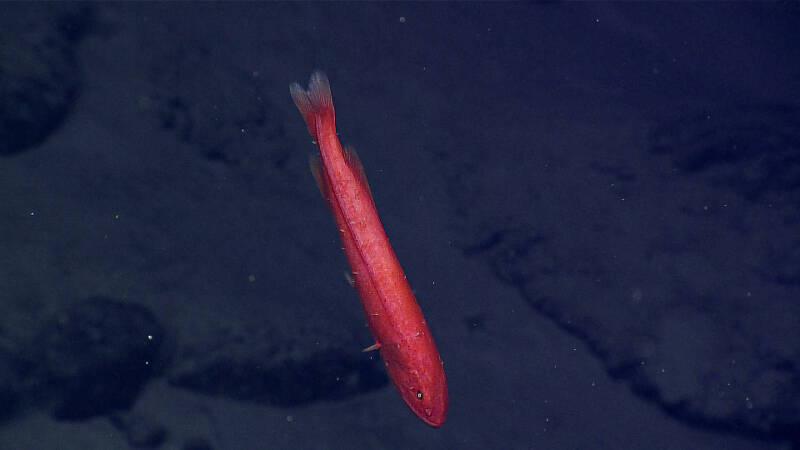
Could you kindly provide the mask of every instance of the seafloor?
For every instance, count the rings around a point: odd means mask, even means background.
[[[797,2],[765,4],[418,4],[319,3],[2,4],[0,18],[0,449],[512,449],[521,448],[764,449],[800,447],[800,11]],[[331,218],[308,170],[308,155],[316,151],[287,92],[290,81],[304,82],[317,67],[326,71],[333,87],[340,138],[358,148],[385,228],[414,288],[443,358],[452,401],[444,428],[433,430],[411,415],[387,379],[376,353],[362,354],[370,339]]]

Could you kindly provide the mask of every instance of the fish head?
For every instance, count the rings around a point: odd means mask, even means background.
[[[431,354],[427,352],[396,352],[385,346],[381,348],[389,376],[406,404],[419,418],[432,427],[439,427],[443,425],[448,407],[448,394],[444,372],[438,353]]]

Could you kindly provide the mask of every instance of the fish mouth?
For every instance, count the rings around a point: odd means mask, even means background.
[[[444,423],[444,417],[434,420],[424,417],[419,417],[427,424],[432,427],[437,428],[441,427]]]
[[[433,409],[427,408],[423,408],[420,410],[414,410],[415,414],[424,422],[430,426],[435,428],[439,428],[444,424],[445,420],[445,414],[441,413],[434,413]]]

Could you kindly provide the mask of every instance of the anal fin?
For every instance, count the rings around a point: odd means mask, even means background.
[[[329,208],[333,211],[334,206],[332,202],[333,194],[322,166],[321,158],[316,153],[309,156],[309,166],[322,196]]]
[[[376,343],[362,350],[362,352],[368,352],[380,349],[381,348],[381,344],[377,342]]]

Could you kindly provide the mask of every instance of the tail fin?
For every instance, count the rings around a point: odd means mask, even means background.
[[[302,115],[312,137],[316,140],[317,136],[316,124],[318,117],[325,120],[329,120],[334,124],[334,111],[330,86],[327,78],[323,72],[319,71],[315,71],[310,78],[308,90],[303,89],[297,82],[290,85],[290,93],[293,100]]]

